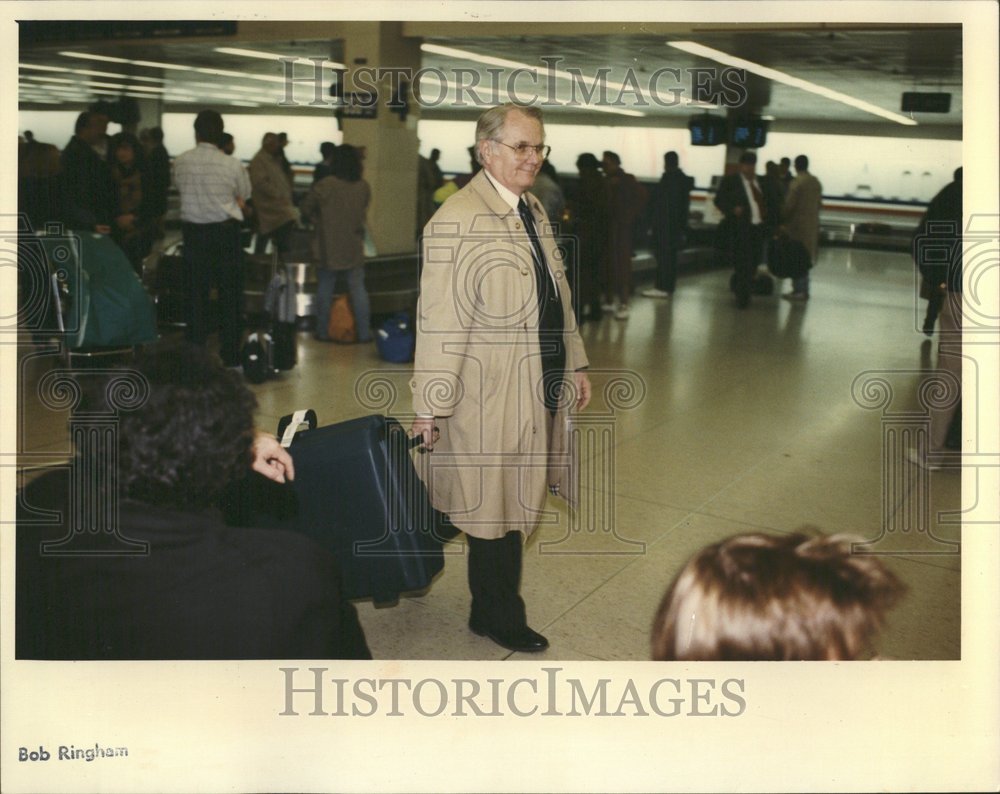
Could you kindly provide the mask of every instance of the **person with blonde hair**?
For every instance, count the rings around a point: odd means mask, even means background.
[[[852,552],[853,537],[812,535],[802,531],[787,535],[743,534],[703,548],[683,567],[666,592],[655,617],[652,632],[652,657],[658,661],[741,661],[852,660],[871,650],[871,644],[883,623],[885,613],[905,593],[905,587],[877,556]]]

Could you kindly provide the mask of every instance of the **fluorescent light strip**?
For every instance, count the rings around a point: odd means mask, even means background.
[[[137,91],[154,92],[163,92],[167,89],[161,87],[145,86],[130,86],[118,83],[111,83],[88,80],[74,80],[66,78],[62,78],[35,76],[26,76],[25,80],[75,85],[83,85],[95,87],[107,88],[128,89]]]
[[[312,63],[316,62],[312,59],[307,57],[297,56],[287,56],[278,54],[246,49],[225,47],[216,47],[213,51],[221,53],[259,59],[277,61],[287,60],[292,57],[297,61],[302,61]],[[324,65],[329,64],[331,69],[346,69],[347,67],[342,63],[328,60],[324,58]]]
[[[242,79],[249,79],[280,83],[286,83],[284,77],[280,77],[264,75],[256,75],[228,70],[209,68],[195,68],[194,71],[205,74],[234,77]]]
[[[149,86],[132,86],[116,83],[110,83],[94,81],[81,81],[84,85],[103,88],[107,88],[124,89],[141,92],[163,93],[167,90],[166,88]]]
[[[141,60],[133,60],[128,63],[140,66],[152,68],[157,68],[169,70],[190,71],[195,68],[186,65],[174,64]]]
[[[581,105],[580,108],[586,111],[602,112],[633,117],[645,117],[645,113],[640,111],[625,109],[608,107],[600,105]],[[443,85],[453,92],[457,90],[457,86],[449,80],[442,81],[438,75],[424,73],[420,75],[422,81],[425,79],[430,79],[436,81],[439,85]],[[554,100],[550,103],[547,99],[545,104],[556,104],[562,106],[570,106],[569,101]]]
[[[264,75],[257,75],[234,71],[202,67],[194,67],[183,65],[141,60],[133,60],[72,51],[63,51],[58,54],[68,57],[98,60],[155,68],[195,72],[210,75],[235,77],[241,79],[280,83],[285,84],[284,77]]]
[[[228,84],[224,85],[220,85],[216,83],[201,82],[184,80],[180,84],[186,86],[205,88],[211,90],[224,89],[239,92],[246,92],[259,93],[263,88],[254,86],[240,86]]]
[[[87,76],[106,77],[124,80],[132,80],[136,81],[164,83],[167,81],[163,78],[141,76],[82,69],[70,69],[31,64],[19,64],[20,69],[30,70],[51,71],[66,74],[66,73],[83,75]]]
[[[66,57],[76,58],[88,60],[96,60],[123,64],[132,63],[128,59],[87,53],[83,53],[72,51],[60,51],[59,54]]]
[[[579,82],[584,77],[560,70],[550,70],[534,65],[488,56],[481,55],[477,53],[433,44],[422,44],[421,50],[435,54],[486,64],[519,69],[526,69],[536,74],[540,71],[546,75],[550,74],[559,79],[571,82]],[[633,90],[634,86],[627,86],[619,82],[604,80],[603,85],[620,91],[624,89]],[[596,81],[591,81],[591,86],[595,85]]]
[[[119,80],[164,83],[168,82],[164,78],[148,77],[116,73],[112,73],[89,70],[72,69],[74,70],[67,70],[74,74],[78,74],[88,76],[107,77],[119,79]]]
[[[28,75],[21,79],[25,80],[29,80],[37,82],[68,84],[73,85],[77,85],[81,82],[67,78],[60,78]]]
[[[40,65],[19,63],[18,65],[19,69],[31,70],[50,71],[64,73],[68,70],[62,68]]]
[[[138,99],[150,99],[150,95],[136,94],[128,91],[120,92],[103,89],[93,89],[91,93],[98,95],[105,95],[117,97],[125,96]]]
[[[21,83],[21,90],[40,91],[63,93],[80,93],[82,89],[78,86],[64,86],[36,85],[28,83]]]
[[[690,41],[668,42],[668,46],[729,66],[742,69],[773,81],[806,91],[903,125],[914,126],[918,124],[915,120],[884,109],[867,102],[768,67]]]

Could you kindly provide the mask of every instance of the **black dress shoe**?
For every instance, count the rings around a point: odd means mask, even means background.
[[[479,636],[486,636],[500,646],[512,651],[529,653],[542,651],[549,647],[548,639],[526,626],[518,630],[511,632],[495,631],[469,621],[469,629]]]

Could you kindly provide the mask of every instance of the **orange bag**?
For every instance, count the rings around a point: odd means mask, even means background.
[[[335,296],[330,312],[327,331],[329,338],[333,341],[343,343],[353,343],[357,340],[355,318],[349,302],[349,297],[346,292]]]

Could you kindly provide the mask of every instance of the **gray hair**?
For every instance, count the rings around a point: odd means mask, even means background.
[[[513,103],[507,103],[489,109],[482,114],[478,120],[476,128],[475,156],[478,163],[483,165],[480,149],[481,142],[495,139],[504,127],[508,114],[512,112],[519,112],[528,117],[536,120],[544,126],[541,108]]]

